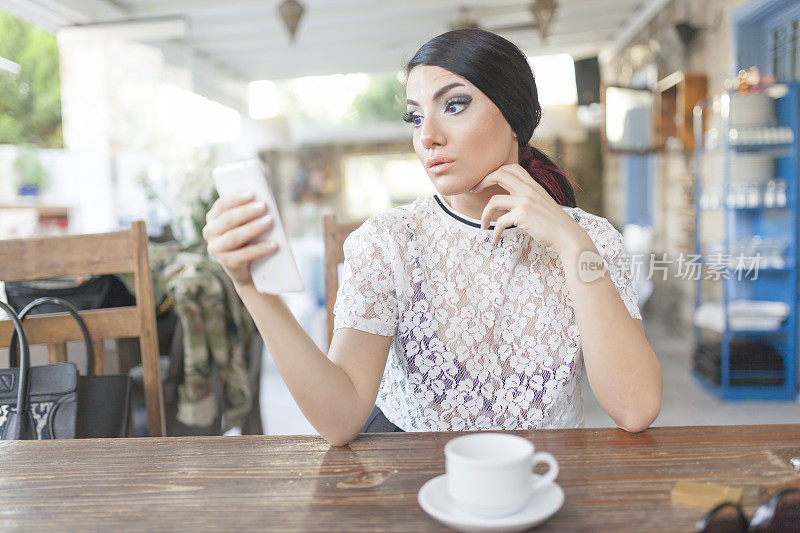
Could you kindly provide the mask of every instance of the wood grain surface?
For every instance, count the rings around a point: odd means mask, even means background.
[[[448,529],[427,516],[417,504],[417,491],[427,480],[444,472],[443,445],[459,433],[397,433],[361,435],[347,447],[333,448],[317,436],[200,437],[0,442],[0,530],[190,531],[435,531]],[[537,450],[553,452],[560,464],[558,482],[567,494],[563,508],[536,531],[691,531],[705,510],[670,503],[670,490],[678,480],[709,482],[743,488],[743,503],[748,515],[779,487],[800,486],[800,476],[789,467],[790,457],[800,455],[800,424],[792,425],[652,428],[641,434],[629,434],[617,429],[579,429],[512,432],[533,440]]]

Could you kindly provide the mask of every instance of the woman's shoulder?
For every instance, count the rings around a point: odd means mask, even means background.
[[[409,227],[410,223],[423,219],[429,211],[431,196],[421,196],[412,202],[394,207],[375,214],[366,219],[353,233],[365,237],[370,236],[384,240],[394,239],[403,232],[398,230]]]
[[[623,237],[619,230],[606,218],[592,213],[587,212],[580,208],[574,208],[562,206],[565,211],[572,216],[587,233],[590,237],[600,253],[604,255],[613,255],[618,254],[624,251]]]
[[[429,211],[430,202],[433,196],[421,196],[412,202],[394,207],[371,216],[365,220],[359,230],[363,228],[367,231],[388,231],[390,235],[393,230],[399,227],[405,227],[410,222],[424,218]]]
[[[618,232],[614,225],[607,219],[603,217],[586,211],[579,207],[575,207],[561,206],[563,210],[569,214],[578,224],[591,234],[593,232]]]

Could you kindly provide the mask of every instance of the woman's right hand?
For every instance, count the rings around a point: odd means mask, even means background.
[[[252,241],[273,227],[272,217],[267,214],[268,208],[263,202],[255,202],[252,193],[222,196],[212,205],[206,216],[206,224],[202,231],[202,235],[207,244],[208,253],[217,260],[234,283],[243,287],[253,283],[249,270],[250,263],[257,258],[270,255],[277,251],[277,243],[270,239],[253,243]]]

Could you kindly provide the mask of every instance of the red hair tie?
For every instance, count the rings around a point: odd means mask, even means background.
[[[536,181],[542,185],[555,200],[561,205],[567,205],[568,202],[563,191],[559,185],[555,174],[561,175],[576,186],[582,192],[582,188],[566,174],[557,168],[546,164],[532,156],[528,160],[523,162],[522,165],[532,176]]]

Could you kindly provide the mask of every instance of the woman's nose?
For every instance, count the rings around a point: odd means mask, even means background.
[[[446,138],[440,125],[435,118],[425,118],[420,128],[420,142],[424,148],[429,149],[434,145],[438,145],[440,146],[446,144]]]

